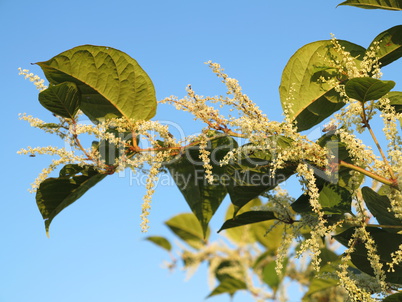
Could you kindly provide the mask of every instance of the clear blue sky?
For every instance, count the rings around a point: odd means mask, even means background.
[[[46,60],[63,51],[82,44],[106,45],[119,49],[135,58],[149,74],[155,84],[158,100],[171,95],[183,96],[189,83],[198,94],[211,95],[222,93],[222,88],[218,80],[203,63],[210,60],[220,63],[231,76],[238,79],[246,92],[272,119],[282,119],[278,93],[281,72],[290,56],[300,47],[307,43],[330,38],[331,31],[340,39],[348,40],[366,47],[378,33],[400,23],[401,13],[336,6],[340,1],[329,0],[287,1],[259,0],[203,0],[139,1],[135,0],[97,1],[74,0],[66,1],[28,1],[0,0],[0,36],[2,43],[0,50],[2,94],[2,169],[1,176],[2,193],[0,205],[0,302],[111,302],[151,301],[202,302],[209,292],[204,268],[188,282],[180,270],[172,274],[160,267],[163,260],[169,259],[164,251],[145,241],[139,227],[143,188],[131,184],[128,177],[110,176],[58,216],[52,223],[50,239],[46,238],[42,219],[36,206],[34,196],[26,190],[37,175],[51,160],[47,157],[31,158],[17,155],[15,151],[26,146],[45,146],[53,142],[52,138],[18,120],[18,113],[24,112],[49,120],[51,115],[38,104],[35,87],[18,74],[18,67],[26,68],[41,75],[40,68],[29,63]],[[162,223],[179,212],[188,211],[188,207],[177,189],[172,187],[158,187],[153,200],[149,235],[163,235],[173,238]],[[190,135],[195,129],[190,115],[176,112],[164,104],[159,108],[155,119],[177,121]],[[399,61],[384,70],[384,79],[394,79],[401,69]],[[213,221],[212,228],[216,230],[222,221],[222,210]],[[242,294],[235,296],[234,302],[251,301],[250,297]],[[213,302],[230,301],[228,295],[209,299]],[[398,82],[396,89],[402,90]]]

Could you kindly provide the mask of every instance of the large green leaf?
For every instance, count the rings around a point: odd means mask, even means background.
[[[382,226],[383,225],[400,226],[401,228],[385,228],[388,232],[397,233],[402,231],[402,223],[402,219],[397,218],[394,213],[389,211],[392,207],[389,198],[385,195],[381,195],[376,192],[367,186],[362,188],[362,192],[363,198],[368,208],[372,214]]]
[[[224,167],[221,167],[219,163],[228,152],[238,145],[231,137],[224,136],[210,141],[206,149],[210,152],[210,162],[213,168],[212,172],[216,180],[212,184],[207,181],[203,164],[199,157],[200,153],[199,147],[188,148],[185,153],[170,163],[166,165],[176,184],[193,212],[199,221],[205,233],[207,229],[210,220],[218,208],[227,193],[225,186],[226,179]]]
[[[319,123],[345,105],[342,99],[333,88],[340,82],[347,80],[346,76],[340,74],[330,65],[337,60],[342,61],[339,54],[334,51],[332,42],[328,40],[310,43],[301,48],[291,57],[283,71],[281,82],[279,89],[282,106],[284,107],[291,103],[293,113],[289,116],[296,121],[299,131],[306,130]],[[365,51],[364,47],[342,40],[338,40],[339,44],[354,57],[357,63],[363,58]],[[336,84],[323,83],[319,81],[320,76],[327,78],[335,79]],[[292,97],[292,101],[288,100]]]
[[[338,6],[342,5],[346,5],[353,6],[366,9],[374,9],[395,10],[402,10],[402,0],[348,0],[339,4]]]
[[[227,277],[229,278],[224,278],[216,288],[209,294],[207,298],[221,294],[227,293],[228,294],[232,296],[233,296],[236,291],[240,290],[247,289],[247,286],[244,281],[243,281],[233,278]]]
[[[374,38],[373,42],[369,45],[368,51],[372,47],[376,48],[376,45],[378,42],[379,50],[376,50],[376,54],[382,67],[389,64],[398,59],[402,56],[402,25],[398,25],[387,30],[381,33],[376,37]]]
[[[351,79],[346,83],[345,87],[345,91],[348,97],[352,98],[364,103],[371,100],[376,100],[382,97],[388,93],[395,85],[395,81],[385,81],[373,78],[367,77],[363,77],[359,78],[355,78]]]
[[[36,202],[42,216],[45,221],[45,226],[47,234],[48,234],[51,221],[53,220],[55,216],[82,196],[87,191],[101,180],[106,177],[106,174],[101,174],[92,167],[87,165],[82,167],[74,164],[70,164],[63,167],[59,174],[59,178],[48,178],[41,183],[36,194]]]
[[[400,263],[394,266],[394,271],[388,271],[388,266],[385,264],[392,261],[391,254],[399,250],[399,248],[402,243],[402,235],[387,232],[379,228],[368,227],[367,230],[374,241],[377,249],[377,254],[380,258],[380,262],[383,266],[383,269],[385,273],[387,282],[402,284],[402,264]],[[351,255],[352,263],[360,270],[372,276],[375,276],[374,271],[368,259],[368,252],[363,242],[356,240],[354,246],[355,250]],[[345,246],[347,246],[355,231],[355,227],[352,227],[340,234],[334,236],[335,239]]]
[[[60,84],[52,86],[43,91],[39,92],[39,100],[40,104],[50,111],[59,116],[72,119],[76,114],[79,108],[80,104],[80,94],[75,84],[71,82],[65,82]]]
[[[185,242],[195,249],[199,249],[205,244],[210,232],[208,228],[205,237],[204,233],[196,217],[191,213],[183,213],[178,215],[177,215],[165,222],[165,225],[167,225],[173,233],[174,233]]]
[[[267,211],[251,211],[240,214],[233,218],[226,221],[225,222],[222,226],[218,232],[227,229],[259,222],[275,219],[277,219],[277,218],[274,213],[275,212]]]
[[[142,120],[147,120],[153,117],[156,111],[156,99],[154,87],[152,81],[136,61],[125,53],[113,48],[109,47],[89,45],[83,45],[71,49],[59,54],[48,61],[35,63],[41,67],[51,85],[56,85],[65,82],[74,82],[77,86],[81,94],[81,102],[80,109],[94,122],[111,117],[125,117],[129,119]]]

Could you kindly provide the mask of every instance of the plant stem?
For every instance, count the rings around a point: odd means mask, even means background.
[[[380,153],[382,158],[388,169],[390,175],[392,179],[395,179],[395,176],[393,171],[376,137],[371,127],[368,119],[367,118],[365,111],[364,103],[362,102],[361,101],[362,109],[362,121],[364,125],[369,131],[370,134],[376,146]]]
[[[340,161],[339,164],[339,166],[348,168],[359,172],[365,175],[382,183],[390,186],[394,188],[398,189],[398,185],[396,181],[397,180],[392,179],[390,180],[388,179],[371,172],[366,170],[365,169],[346,162],[344,161]]]

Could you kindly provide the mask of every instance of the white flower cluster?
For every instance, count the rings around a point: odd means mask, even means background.
[[[48,88],[46,87],[48,86],[44,85],[44,80],[40,78],[40,77],[29,72],[29,70],[27,69],[18,68],[19,72],[19,75],[24,75],[25,77],[25,79],[29,79],[36,87],[39,91],[43,91],[44,90]]]

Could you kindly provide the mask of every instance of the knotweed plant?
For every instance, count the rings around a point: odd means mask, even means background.
[[[19,116],[32,126],[61,137],[65,147],[28,147],[18,152],[30,156],[47,154],[55,157],[50,166],[44,169],[32,185],[38,207],[44,219],[47,233],[54,217],[108,175],[130,169],[135,173],[145,173],[147,177],[141,215],[141,230],[148,231],[152,195],[160,173],[169,172],[190,207],[192,214],[181,214],[165,223],[192,249],[183,248],[180,257],[189,271],[203,262],[209,263],[210,273],[219,283],[209,296],[224,293],[234,294],[238,290],[248,290],[257,301],[285,300],[285,275],[309,288],[305,297],[308,301],[337,298],[353,301],[375,301],[400,289],[402,282],[402,197],[401,193],[402,157],[400,125],[402,118],[402,92],[392,91],[395,82],[381,80],[381,68],[402,56],[402,42],[396,46],[394,37],[402,35],[402,26],[397,26],[380,34],[367,49],[355,44],[334,38],[305,45],[293,55],[283,72],[280,93],[284,114],[284,121],[273,121],[246,95],[236,79],[230,78],[218,63],[206,62],[212,71],[226,87],[227,94],[212,97],[199,95],[188,85],[185,98],[169,97],[159,101],[191,114],[205,125],[198,135],[177,139],[170,132],[169,126],[154,119],[157,103],[152,82],[136,61],[121,51],[108,47],[85,45],[68,50],[45,62],[38,62],[48,81],[48,86],[37,76],[22,68],[19,73],[34,83],[39,90],[39,102],[55,116],[56,122],[45,122],[26,114]],[[225,230],[229,243],[208,243],[209,221],[228,194],[232,205],[220,230]],[[302,193],[298,198],[291,198],[279,185],[293,176],[300,182]],[[329,121],[318,140],[311,140],[304,131],[321,125],[325,121]],[[170,251],[172,246],[164,237],[148,237],[151,241]],[[172,256],[169,268],[176,267],[176,259]],[[58,176],[51,175],[62,165]],[[345,245],[343,252],[335,242]]]

